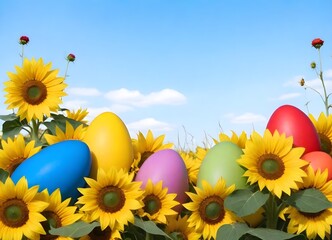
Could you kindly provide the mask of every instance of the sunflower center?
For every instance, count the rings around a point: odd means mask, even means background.
[[[97,227],[93,229],[88,235],[91,240],[109,240],[112,234],[112,230],[108,227],[104,230],[103,231],[99,228],[101,227]]]
[[[330,154],[332,150],[332,146],[331,141],[327,136],[323,134],[319,134],[320,142],[320,144],[321,150],[329,154]]]
[[[156,196],[152,194],[151,194],[147,196],[143,199],[145,205],[143,210],[151,215],[152,215],[156,213],[161,209],[162,205],[160,199]]]
[[[322,210],[322,211],[315,213],[308,213],[299,211],[301,214],[302,215],[306,217],[307,218],[313,219],[320,216],[323,212],[324,213],[325,210]]]
[[[258,171],[260,175],[267,179],[273,180],[277,179],[283,175],[285,168],[284,164],[280,157],[276,155],[272,154],[265,154],[261,156],[260,157],[258,161]]]
[[[225,214],[224,207],[224,203],[223,199],[218,196],[212,196],[208,197],[202,201],[199,207],[199,213],[201,217],[206,223],[211,224],[215,224],[219,222],[224,219]]]
[[[99,196],[98,201],[99,206],[103,211],[112,213],[115,212],[119,211],[124,206],[125,202],[125,196],[122,190],[119,188],[113,186],[109,186],[104,188],[99,192]]]
[[[5,225],[12,228],[17,228],[22,226],[26,223],[29,218],[29,211],[27,207],[26,203],[19,199],[9,199],[0,206],[0,221],[2,221],[4,225]]]
[[[52,211],[44,211],[43,214],[47,221],[42,222],[42,225],[45,231],[48,233],[48,232],[51,228],[57,228],[62,226],[61,220],[59,216],[55,213]],[[48,240],[55,239],[58,237],[54,235],[45,234],[47,235],[42,235],[40,236],[41,240]]]
[[[47,90],[45,85],[40,81],[32,80],[28,80],[30,81],[25,82],[23,86],[23,97],[26,102],[32,105],[37,105],[41,103],[46,99],[47,95]]]

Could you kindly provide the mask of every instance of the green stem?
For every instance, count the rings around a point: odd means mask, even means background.
[[[328,98],[326,90],[326,88],[323,77],[322,63],[321,58],[320,49],[318,49],[319,61],[320,65],[319,76],[320,79],[323,87],[324,95],[324,103],[327,117],[329,114],[329,109]]]
[[[64,80],[63,80],[64,82],[67,76],[69,65],[70,61],[67,61],[66,70],[65,69]]]
[[[21,55],[22,61],[22,65],[23,67],[24,59],[24,46],[22,43],[22,51]]]
[[[145,240],[152,240],[153,239],[151,235],[148,233],[146,233],[146,235]]]
[[[266,216],[267,220],[266,221],[266,227],[272,229],[277,229],[277,224],[278,220],[279,210],[275,197],[271,192],[269,198],[267,201],[264,208],[265,208]]]
[[[39,121],[35,119],[32,119],[32,126],[31,137],[33,141],[34,139],[37,143],[39,140],[39,135],[38,137],[39,129]]]

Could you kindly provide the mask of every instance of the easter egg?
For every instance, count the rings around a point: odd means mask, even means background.
[[[184,162],[179,153],[172,149],[164,149],[156,152],[149,156],[144,162],[138,171],[134,181],[142,181],[142,188],[144,188],[149,178],[155,184],[162,180],[162,186],[168,188],[168,193],[177,193],[175,200],[181,203],[185,203],[187,196],[185,192],[189,190],[188,173]]]
[[[84,177],[88,177],[91,167],[91,155],[88,146],[83,142],[79,140],[65,140],[46,147],[39,152],[23,161],[13,172],[11,177],[15,183],[22,177],[25,176],[28,182],[29,187],[36,185],[39,185],[39,190],[41,191],[47,188],[50,193],[59,188],[63,199],[71,197],[74,202],[79,195],[77,188],[81,187],[85,187],[85,182]]]
[[[301,159],[308,161],[314,170],[318,170],[319,168],[322,172],[323,171],[326,169],[328,169],[328,176],[327,180],[331,180],[332,178],[332,158],[328,153],[321,151],[315,151],[304,154],[301,158]]]
[[[284,133],[288,137],[293,136],[293,143],[294,147],[304,147],[306,153],[320,150],[320,141],[319,136],[312,122],[308,116],[303,112],[299,109],[291,105],[283,105],[276,109],[271,116],[267,124],[267,129],[273,134],[277,130],[280,134]]]
[[[117,115],[111,112],[102,113],[92,120],[86,131],[83,141],[88,145],[92,156],[92,166],[90,174],[90,177],[96,178],[98,168],[102,168],[106,171],[112,167],[119,169],[123,168],[124,170],[128,171],[133,161],[133,149],[131,137],[125,124]]]
[[[221,177],[226,181],[226,185],[229,186],[235,183],[236,189],[242,189],[247,188],[246,182],[246,178],[242,176],[244,174],[245,170],[237,163],[237,159],[239,159],[243,153],[242,149],[234,143],[229,141],[223,141],[218,143],[208,150],[202,162],[198,173],[197,182],[197,186],[202,188],[202,184],[203,180],[207,181],[210,185],[214,186]]]

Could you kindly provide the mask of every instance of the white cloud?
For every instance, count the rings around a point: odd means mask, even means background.
[[[314,89],[322,94],[323,94],[323,88],[321,80],[318,78],[311,80],[307,80],[306,79],[305,84],[309,87],[313,89],[307,89],[307,90],[311,91],[310,90]],[[324,81],[325,86],[327,93],[331,93],[332,91],[332,80],[325,78]]]
[[[267,120],[265,116],[258,114],[256,114],[248,112],[241,115],[228,114],[227,116],[230,120],[231,123],[238,124],[244,124],[251,123],[249,124],[260,122],[264,122]]]
[[[332,69],[329,69],[324,72],[324,77],[327,78],[332,78]]]
[[[165,122],[159,121],[153,118],[147,118],[134,122],[130,123],[126,125],[129,131],[132,136],[135,136],[139,131],[144,132],[148,131],[149,129],[153,132],[162,131],[162,132],[169,131],[173,130],[173,128],[170,124]]]
[[[143,94],[137,90],[129,90],[125,88],[121,88],[121,89],[110,91],[105,95],[107,99],[117,103],[125,104],[133,106],[141,107],[145,107],[155,105],[178,105],[186,103],[186,97],[181,93],[175,90],[171,89],[164,89],[160,91],[156,92],[152,92],[146,95]]]
[[[97,89],[95,88],[68,88],[66,91],[68,95],[84,96],[88,97],[99,96],[103,94]]]

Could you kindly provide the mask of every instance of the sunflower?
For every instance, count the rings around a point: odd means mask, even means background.
[[[197,240],[200,238],[200,234],[196,233],[194,228],[188,226],[189,224],[188,219],[188,215],[184,215],[184,217],[181,217],[179,214],[177,218],[176,216],[167,217],[168,223],[164,231],[170,235],[172,234],[177,236],[177,239],[184,239]]]
[[[84,136],[85,132],[87,128],[82,125],[84,124],[79,125],[75,130],[74,127],[67,121],[66,120],[66,125],[65,132],[63,132],[59,126],[56,126],[55,129],[56,133],[55,135],[49,134],[45,134],[44,137],[48,144],[51,145],[60,142],[64,140],[73,139],[78,140],[82,140]]]
[[[312,114],[309,114],[309,117],[315,127],[320,139],[321,149],[323,151],[331,155],[332,157],[332,115],[327,116],[322,112],[319,116],[317,121]]]
[[[84,178],[89,186],[88,188],[77,188],[82,194],[82,196],[78,198],[77,204],[81,204],[83,205],[80,210],[90,215],[91,221],[99,220],[101,226],[101,230],[104,230],[108,227],[114,231],[119,228],[120,232],[128,222],[133,223],[134,219],[133,211],[143,207],[143,203],[141,200],[143,196],[143,192],[140,188],[141,183],[132,181],[134,176],[133,174],[129,174],[122,169],[119,170],[111,169],[106,173],[103,169],[99,169],[97,175],[97,180],[89,178]]]
[[[47,189],[46,189],[39,193],[35,198],[49,203],[49,206],[41,213],[46,217],[47,221],[43,225],[45,230],[49,230],[50,226],[54,228],[62,227],[67,226],[79,220],[83,215],[76,213],[77,207],[75,206],[69,206],[70,198],[66,199],[67,200],[62,201],[61,194],[59,189],[56,189],[50,196]],[[42,235],[40,239],[49,239],[50,235]],[[60,236],[59,238],[53,238],[60,240]],[[63,238],[66,239],[72,239],[70,238]]]
[[[68,110],[65,110],[66,113],[68,118],[72,119],[76,121],[82,122],[83,123],[87,123],[88,121],[83,119],[88,115],[88,113],[87,109],[83,109],[79,108],[77,111],[73,110],[72,111]]]
[[[220,178],[213,188],[207,181],[203,180],[202,185],[202,189],[195,187],[194,188],[197,193],[187,192],[187,195],[191,198],[191,202],[183,204],[185,208],[192,212],[188,220],[189,224],[188,227],[194,227],[196,232],[200,233],[204,239],[216,239],[216,235],[219,227],[225,224],[230,224],[236,222],[238,219],[232,212],[225,209],[224,206],[224,199],[229,195],[236,189],[234,184],[226,188],[226,183],[224,179]]]
[[[35,199],[38,190],[38,186],[34,186],[28,189],[28,184],[26,179],[23,176],[15,185],[11,178],[7,178],[4,183],[0,181],[0,239],[8,239],[21,240],[24,236],[30,239],[39,239],[39,234],[46,234],[41,223],[47,219],[40,213],[47,208],[48,204],[49,203]]]
[[[198,146],[197,145],[196,150],[194,154],[195,158],[201,161],[203,161],[203,160],[205,157],[209,149],[208,147],[204,147]]]
[[[247,136],[246,132],[242,131],[241,135],[239,137],[233,130],[232,132],[232,136],[230,137],[227,135],[223,133],[220,133],[219,136],[219,142],[217,139],[213,139],[214,143],[216,144],[223,141],[230,141],[234,143],[240,147],[242,149],[244,149],[247,141]]]
[[[238,163],[247,169],[243,176],[248,177],[248,182],[251,184],[258,183],[260,190],[266,188],[280,199],[282,193],[291,194],[291,189],[298,189],[297,183],[304,181],[301,179],[307,175],[303,168],[308,165],[308,162],[301,159],[300,158],[304,152],[305,148],[299,147],[293,148],[293,137],[286,137],[284,133],[280,135],[276,130],[272,136],[270,130],[265,130],[263,137],[254,131],[251,137],[247,142],[244,150],[244,153],[238,161]]]
[[[179,153],[185,164],[188,172],[189,182],[196,185],[197,181],[197,178],[200,166],[202,161],[196,158],[195,158],[194,154],[190,152],[180,151]]]
[[[289,220],[288,228],[287,229],[289,233],[298,234],[305,232],[308,239],[317,239],[317,234],[320,239],[330,238],[331,229],[332,221],[332,208],[329,208],[317,213],[305,213],[298,210],[294,207],[290,206],[284,209],[281,216],[285,221],[285,214]],[[329,201],[332,201],[332,181],[327,181],[328,174],[328,170],[326,168],[323,172],[319,169],[315,172],[310,164],[306,170],[308,175],[303,179],[303,183],[299,183],[299,189],[302,190],[310,188],[314,188],[319,190],[326,196]]]
[[[156,138],[155,139],[151,130],[148,130],[146,137],[140,132],[139,133],[137,139],[132,139],[134,152],[134,159],[133,163],[131,167],[133,171],[138,171],[138,170],[143,163],[147,158],[158,150],[169,149],[173,147],[173,143],[165,143],[164,145],[164,141],[165,135],[161,135]]]
[[[42,122],[45,114],[49,118],[51,110],[55,112],[59,109],[59,104],[62,103],[62,97],[67,95],[64,91],[67,85],[63,82],[65,78],[57,77],[58,70],[51,70],[51,62],[45,65],[41,57],[37,62],[34,58],[30,61],[24,58],[23,67],[16,66],[17,73],[8,72],[9,80],[4,83],[5,87],[4,89],[7,93],[5,97],[8,99],[4,102],[8,105],[7,109],[19,108],[17,113],[20,117],[20,120],[26,119],[29,123],[33,119],[37,119]]]
[[[166,216],[175,215],[178,213],[172,209],[180,203],[175,200],[176,194],[174,193],[168,193],[168,188],[162,188],[162,180],[155,184],[149,179],[147,183],[146,183],[143,202],[144,202],[144,207],[138,210],[139,216],[143,217],[147,216],[149,220],[154,221],[158,223],[162,223],[166,224],[167,222]]]
[[[42,146],[39,146],[35,147],[35,142],[36,141],[32,140],[27,144],[25,142],[23,135],[19,134],[15,139],[8,138],[6,142],[6,140],[1,140],[2,149],[0,149],[0,168],[4,169],[6,171],[10,174],[18,167],[20,163],[21,163],[26,159],[30,157],[40,151],[41,147]]]

